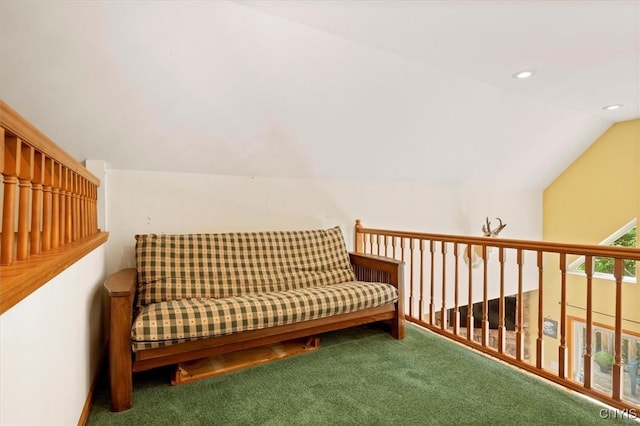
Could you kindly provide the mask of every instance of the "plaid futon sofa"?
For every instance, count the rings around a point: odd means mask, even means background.
[[[136,302],[137,310],[132,329],[132,351],[170,345],[182,342],[311,320],[361,310],[395,302],[398,297],[397,288],[387,283],[356,281],[340,228],[322,230],[211,234],[165,235],[136,235],[137,298]]]
[[[109,380],[112,411],[123,411],[133,405],[133,373],[160,367],[309,336],[366,323],[383,321],[389,323],[394,338],[404,338],[404,318],[402,306],[403,262],[390,258],[347,252],[341,230],[337,227],[321,230],[173,235],[136,235],[136,268],[124,269],[108,277],[104,284],[109,297]]]

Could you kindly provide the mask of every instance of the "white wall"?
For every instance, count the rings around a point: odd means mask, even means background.
[[[489,188],[469,188],[400,184],[382,184],[361,182],[311,179],[267,178],[160,172],[149,172],[108,169],[106,173],[107,220],[110,236],[107,246],[107,269],[110,274],[122,268],[134,266],[134,235],[140,233],[165,233],[214,232],[289,229],[322,228],[339,225],[345,236],[348,248],[352,251],[355,219],[360,218],[365,227],[479,236],[485,216],[502,218],[509,224],[501,235],[507,238],[541,239],[541,191],[493,190]],[[466,297],[466,290],[462,289],[460,298]],[[481,297],[481,290],[475,290],[475,295]]]
[[[105,246],[100,246],[25,299],[0,316],[0,421],[1,425],[70,425],[78,422],[93,379],[98,369],[100,353],[104,339],[102,316],[104,296],[102,285],[105,274]]]

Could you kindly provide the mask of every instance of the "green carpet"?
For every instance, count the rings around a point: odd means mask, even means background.
[[[414,326],[409,326],[404,341],[394,340],[385,329],[372,325],[321,335],[321,349],[248,369],[175,387],[169,385],[169,370],[161,369],[134,375],[134,408],[120,413],[110,413],[106,381],[101,380],[88,421],[89,425],[199,424],[204,425],[294,425],[298,424],[377,425],[395,424],[412,425],[607,425],[614,420],[603,420],[600,415],[601,407],[555,386],[543,382]]]

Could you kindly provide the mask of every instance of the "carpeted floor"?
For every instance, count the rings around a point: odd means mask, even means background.
[[[319,350],[224,375],[174,387],[169,384],[169,370],[161,369],[134,375],[134,408],[120,413],[110,413],[106,380],[101,380],[88,422],[89,425],[174,425],[178,424],[201,425],[383,425],[389,424],[422,425],[604,425],[621,419],[602,419],[601,407],[560,388],[543,382],[414,326],[409,326],[405,340],[395,341],[384,328],[372,325],[322,335]]]

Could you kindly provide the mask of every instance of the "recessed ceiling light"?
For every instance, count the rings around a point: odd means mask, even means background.
[[[622,108],[623,105],[619,104],[611,104],[613,105],[608,105],[602,108],[605,110],[607,110],[611,111],[616,110]]]
[[[525,79],[530,77],[534,75],[535,72],[532,70],[525,70],[518,72],[513,75],[513,78],[520,79]]]

